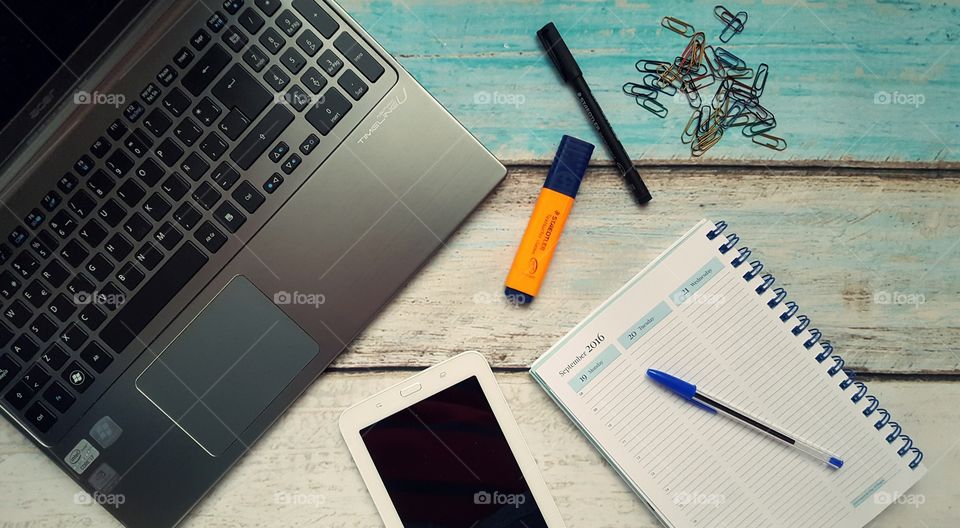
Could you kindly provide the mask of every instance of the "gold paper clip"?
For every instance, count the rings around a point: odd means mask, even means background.
[[[661,25],[666,28],[685,37],[689,37],[695,34],[695,28],[691,25],[677,18],[668,16],[662,19]]]

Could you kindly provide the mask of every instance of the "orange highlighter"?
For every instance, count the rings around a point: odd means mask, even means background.
[[[527,304],[533,301],[539,291],[567,219],[574,204],[574,200],[595,146],[574,137],[564,135],[561,141],[516,254],[505,284],[505,293],[509,300],[518,304]]]

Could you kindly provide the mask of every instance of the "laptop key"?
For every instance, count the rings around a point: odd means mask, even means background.
[[[148,271],[152,271],[163,259],[164,255],[161,251],[157,249],[155,245],[150,242],[146,242],[134,255],[135,260],[145,267]]]
[[[175,81],[179,74],[176,69],[172,66],[168,64],[164,66],[156,76],[156,78],[163,86],[168,87]]]
[[[125,124],[119,119],[116,119],[107,129],[107,133],[113,140],[117,141],[121,140],[128,130]]]
[[[174,129],[174,135],[184,143],[187,147],[191,147],[201,136],[204,130],[188,116]]]
[[[279,9],[281,5],[281,0],[256,0],[255,5],[268,16],[272,16]]]
[[[246,64],[256,72],[260,72],[264,68],[268,61],[268,60],[265,54],[260,48],[255,45],[249,47],[243,56],[243,59]]]
[[[265,199],[248,180],[244,180],[233,192],[231,196],[243,209],[252,214],[262,205]]]
[[[217,208],[214,213],[214,218],[230,232],[235,233],[243,224],[247,219],[229,200],[225,200]]]
[[[147,193],[134,179],[128,179],[118,188],[116,193],[127,206],[132,207],[137,205]]]
[[[81,359],[85,362],[95,371],[102,374],[107,367],[113,360],[112,356],[105,351],[102,346],[95,341],[91,341],[80,354]]]
[[[16,354],[19,358],[25,362],[31,361],[36,353],[39,351],[39,347],[27,334],[22,334],[10,345],[10,350]]]
[[[194,53],[190,49],[186,47],[182,47],[174,57],[174,63],[182,69],[187,67],[192,61],[195,57]]]
[[[224,0],[222,4],[223,8],[230,14],[236,14],[242,7],[244,3],[244,0]]]
[[[66,288],[69,293],[73,295],[75,304],[83,300],[84,296],[83,294],[88,294],[93,292],[96,286],[82,273],[78,273]]]
[[[290,81],[290,78],[277,65],[273,65],[268,69],[263,78],[274,91],[279,92],[283,91]]]
[[[137,175],[147,186],[152,187],[156,185],[165,174],[164,169],[155,161],[151,158],[148,158],[137,170]]]
[[[97,295],[98,302],[111,311],[115,311],[117,307],[123,303],[125,299],[125,295],[120,291],[118,287],[111,282],[109,282],[104,286]]]
[[[93,383],[94,379],[77,361],[73,361],[63,372],[62,377],[69,385],[73,389],[81,393],[85,392],[89,387]]]
[[[16,226],[11,232],[8,236],[8,241],[15,247],[19,247],[23,245],[29,238],[29,234],[26,229],[22,226]]]
[[[44,399],[54,407],[58,411],[61,413],[66,413],[75,401],[74,396],[58,382],[54,382],[44,393]]]
[[[90,214],[95,208],[98,200],[82,189],[69,198],[67,204],[71,211],[81,218],[83,218]],[[86,183],[99,197],[103,197],[112,188],[113,180],[103,170],[98,170],[92,178]],[[98,188],[103,194],[97,192]]]
[[[209,29],[215,33],[221,31],[226,24],[226,17],[218,11],[212,14],[207,20],[206,24]]]
[[[244,48],[248,41],[247,37],[235,26],[231,25],[224,33],[221,38],[226,45],[235,52],[238,53]]]
[[[270,160],[278,164],[289,151],[289,146],[284,142],[280,142],[271,150],[268,156]]]
[[[41,308],[50,297],[52,295],[50,290],[41,282],[37,280],[34,280],[24,289],[23,294],[24,298],[35,308]]]
[[[299,73],[306,64],[306,59],[297,51],[293,48],[289,48],[280,56],[280,61],[289,71],[295,75]]]
[[[220,116],[222,112],[221,108],[208,97],[204,97],[194,108],[191,114],[196,118],[205,126],[211,126],[216,119]]]
[[[238,20],[239,22],[250,34],[255,35],[264,25],[264,19],[252,8],[247,8],[240,16]]]
[[[82,345],[89,337],[87,333],[81,329],[77,323],[70,323],[67,327],[60,335],[59,338],[61,342],[73,351],[78,351]]]
[[[16,384],[5,396],[6,401],[15,409],[20,410],[24,408],[33,395],[33,393],[25,383],[21,381]]]
[[[9,355],[5,354],[0,357],[0,389],[6,387],[12,380],[20,370],[20,367]]]
[[[58,180],[57,187],[65,194],[69,194],[78,184],[78,179],[69,172],[62,177]]]
[[[26,412],[25,415],[26,419],[38,430],[42,433],[47,433],[50,429],[57,421],[53,413],[39,402],[34,402]]]
[[[359,101],[368,90],[368,86],[357,76],[355,72],[351,70],[347,70],[342,74],[338,80],[339,86],[356,101]]]
[[[42,223],[45,218],[43,212],[36,208],[35,208],[25,217],[24,221],[29,227],[33,229],[37,229]]]
[[[4,312],[4,317],[16,328],[22,328],[33,314],[26,306],[24,303],[19,300],[15,300]]]
[[[269,27],[259,38],[258,41],[270,54],[275,55],[280,52],[280,50],[284,48],[286,41],[273,27]]]
[[[125,147],[138,158],[142,158],[153,144],[153,139],[148,136],[139,128],[133,131],[128,137],[124,143]],[[158,108],[156,112],[162,112]],[[149,126],[144,120],[145,126]]]
[[[41,313],[30,325],[29,329],[42,341],[47,341],[55,335],[59,326],[45,314]]]
[[[78,268],[89,255],[89,253],[77,239],[71,239],[60,252],[61,257],[73,268]]]
[[[116,278],[120,284],[129,290],[133,290],[142,282],[146,275],[132,262],[128,262],[117,273]]]
[[[183,150],[175,141],[170,138],[165,138],[154,152],[159,160],[164,163],[167,167],[173,167],[184,154]]]
[[[100,333],[101,340],[108,347],[118,353],[123,351],[147,325],[194,276],[208,262],[208,257],[191,242],[186,242],[169,258],[141,288],[138,293],[126,302],[111,321],[104,326]]]
[[[87,187],[98,197],[102,199],[115,187],[116,183],[106,172],[98,169],[87,181]],[[93,203],[88,203],[89,207],[78,207],[84,214],[75,209],[74,212],[82,218],[89,212],[91,207],[96,205]],[[71,198],[70,204],[80,203]]]
[[[90,151],[93,155],[99,159],[101,159],[111,150],[112,144],[105,138],[101,136],[90,146]]]
[[[149,234],[153,227],[151,223],[142,215],[139,213],[132,214],[124,224],[124,229],[135,241],[140,241]]]
[[[200,51],[206,47],[206,46],[211,40],[209,33],[202,29],[200,29],[190,38],[190,44],[195,50]]]
[[[28,370],[21,380],[22,380],[29,389],[34,393],[38,391],[49,381],[51,376],[40,365],[35,364]]]
[[[143,101],[148,105],[152,105],[160,96],[162,92],[161,89],[151,82],[141,91],[140,96]]]
[[[109,171],[117,177],[123,177],[134,165],[134,161],[121,150],[114,150],[114,152],[109,156],[105,162],[106,167],[111,170]]]
[[[154,234],[154,239],[158,241],[166,250],[171,251],[173,250],[183,237],[182,233],[170,222],[165,222]]]
[[[288,175],[292,174],[295,170],[302,162],[302,158],[296,154],[292,154],[283,164],[281,168],[284,173]]]
[[[322,53],[318,59],[318,63],[330,77],[335,76],[345,64],[333,50],[328,49]]]
[[[172,125],[172,121],[161,108],[155,108],[144,120],[143,124],[155,137],[160,138]]]
[[[352,107],[351,103],[334,87],[328,89],[318,103],[310,110],[305,115],[306,119],[316,128],[321,135],[327,135]]]
[[[174,213],[173,218],[186,230],[192,230],[202,217],[202,214],[188,202],[184,202]]]
[[[236,182],[240,176],[239,172],[231,165],[227,162],[222,162],[214,171],[211,175],[211,179],[219,185],[223,190],[229,190]]]
[[[6,244],[0,243],[0,265],[6,263],[13,254],[13,250]]]
[[[12,263],[13,270],[19,273],[24,278],[28,278],[32,276],[39,267],[39,263],[35,257],[30,253],[24,250]]]
[[[214,44],[183,77],[180,84],[195,96],[199,96],[216,77],[231,61],[231,56],[223,47],[218,44]]]
[[[274,105],[261,120],[251,130],[230,154],[231,159],[237,163],[242,170],[247,170],[270,147],[293,120],[295,115],[281,105]]]
[[[41,202],[42,207],[49,212],[51,212],[62,202],[62,197],[55,191],[50,190],[44,197]]]
[[[309,155],[319,144],[319,138],[315,134],[311,134],[300,144],[299,148],[300,152],[304,155]]]
[[[320,93],[327,83],[326,79],[319,71],[312,67],[309,67],[300,78],[301,82],[303,82],[307,89],[316,95]]]
[[[66,322],[76,310],[75,306],[68,297],[61,293],[48,305],[48,311],[54,314],[62,322]]]
[[[65,239],[74,231],[77,225],[75,220],[64,210],[60,209],[50,220],[48,225],[60,238]]]
[[[74,164],[74,169],[82,176],[86,176],[92,170],[94,166],[94,161],[90,157],[86,155],[82,155]]]
[[[81,311],[78,316],[78,320],[91,331],[94,331],[101,326],[106,319],[106,315],[94,304],[91,303],[86,305]]]
[[[140,119],[144,113],[145,109],[139,102],[133,101],[124,110],[123,114],[126,119],[132,123]]]
[[[266,180],[262,186],[262,187],[268,194],[272,194],[282,184],[284,180],[281,174],[277,173],[273,173],[271,177]]]
[[[57,260],[55,259],[50,261],[41,273],[41,276],[54,287],[59,287],[69,276],[69,272],[66,267]],[[0,294],[2,294],[6,285],[1,276],[0,279]]]
[[[178,117],[184,113],[189,108],[191,101],[179,88],[173,88],[162,101],[162,106],[172,114]]]
[[[291,37],[297,33],[302,26],[302,22],[289,10],[285,10],[276,18],[276,24],[286,35]]]
[[[53,343],[40,357],[40,359],[49,366],[52,370],[57,371],[66,363],[70,356],[58,343]]]
[[[107,231],[97,219],[91,219],[78,231],[78,236],[91,247],[97,247],[107,236]]]
[[[385,70],[379,62],[348,33],[344,32],[337,37],[334,42],[334,46],[371,82],[375,82],[381,77]]]
[[[193,151],[181,164],[180,167],[184,174],[194,181],[197,181],[209,170],[210,166],[200,155]]]
[[[98,217],[112,227],[116,227],[126,215],[126,210],[115,200],[111,198],[102,206],[98,212]]]
[[[272,97],[268,90],[266,89],[239,64],[234,64],[214,86],[211,92],[226,108],[238,108],[248,119],[255,119],[271,101]]]
[[[55,249],[59,246],[59,242],[48,231],[44,230],[39,232],[37,236],[31,241],[30,246],[41,259],[45,259],[50,257]]]
[[[165,180],[161,186],[162,190],[175,201],[181,200],[189,190],[190,186],[176,171]]]
[[[209,182],[203,181],[192,195],[193,199],[203,208],[207,210],[211,209],[221,197],[221,193],[214,188]]]
[[[211,132],[202,140],[199,146],[200,151],[207,155],[211,160],[216,161],[226,152],[228,145],[222,138],[220,135],[215,132]]]
[[[218,125],[218,129],[224,133],[230,140],[236,140],[250,124],[250,120],[239,110],[234,107],[224,118]]]
[[[305,52],[308,56],[313,57],[321,49],[323,44],[321,39],[308,29],[307,29],[295,40],[299,48]]]
[[[142,209],[152,218],[156,221],[160,221],[170,210],[172,208],[171,204],[158,193],[153,193],[142,206]]]
[[[205,221],[194,233],[194,238],[200,242],[210,253],[215,253],[225,244],[227,240],[225,235],[209,221]]]
[[[311,25],[326,38],[331,38],[335,32],[339,29],[339,24],[324,10],[320,6],[315,0],[293,0],[292,7],[302,15],[307,21]]]

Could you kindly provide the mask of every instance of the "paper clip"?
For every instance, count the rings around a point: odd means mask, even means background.
[[[733,15],[730,11],[719,5],[715,7],[715,14],[725,25],[719,36],[720,41],[727,44],[734,36],[742,32],[747,21],[748,15],[745,11],[738,12],[737,15]]]
[[[658,69],[662,67],[666,67],[672,65],[667,62],[658,61],[652,60],[642,59],[636,62],[635,66],[638,71],[642,73],[659,73]]]
[[[691,116],[681,135],[681,142],[684,144],[690,144],[694,139],[701,123],[702,109],[698,108]],[[691,125],[693,125],[693,130],[691,130]]]
[[[674,17],[666,16],[661,21],[661,25],[666,28],[685,37],[694,36],[695,30],[693,26],[681,20]]]
[[[656,116],[664,119],[668,114],[667,108],[654,99],[646,98],[642,96],[636,96],[636,101],[638,105],[647,110]]]
[[[727,50],[721,47],[717,47],[715,50],[715,55],[718,61],[728,68],[746,68],[747,66],[743,60]]]
[[[623,85],[623,91],[628,95],[636,97],[642,97],[656,99],[659,92],[656,88],[631,82],[629,82]]]
[[[677,87],[672,84],[666,83],[664,85],[657,75],[652,73],[644,76],[642,80],[643,85],[656,90],[669,96],[674,96],[677,91]]]
[[[752,141],[757,144],[777,151],[784,151],[787,147],[787,142],[782,138],[764,133],[762,133],[752,137]],[[759,141],[758,138],[762,138]]]
[[[765,87],[769,68],[766,63],[761,63],[757,68],[753,83],[753,90],[757,98],[761,96]]]

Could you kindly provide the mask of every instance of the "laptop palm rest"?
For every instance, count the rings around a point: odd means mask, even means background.
[[[319,352],[318,344],[281,311],[245,277],[237,275],[137,378],[137,388],[186,433],[212,456],[220,456],[293,379]]]

